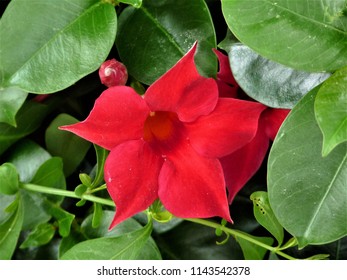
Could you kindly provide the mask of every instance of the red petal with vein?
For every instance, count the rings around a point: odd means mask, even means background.
[[[96,101],[94,106],[88,117],[82,122],[73,125],[63,126],[60,129],[69,131],[85,139],[109,150],[126,140],[140,139],[143,135],[143,131],[144,123],[149,113],[149,109],[145,102],[132,88],[124,86],[120,86],[118,87],[112,87],[104,91]]]
[[[284,120],[287,116],[290,111],[291,110],[285,109],[276,109],[268,108],[262,115],[261,117],[262,121],[266,124],[265,129],[267,135],[272,141],[275,138],[280,127]]]
[[[184,142],[173,154],[169,155],[162,168],[159,178],[159,197],[166,209],[178,217],[185,218],[206,218],[216,216],[222,217],[231,222],[226,194],[224,176],[219,160],[202,157],[195,152],[190,146],[188,142]]]
[[[111,228],[133,215],[146,209],[158,198],[158,180],[159,172],[163,162],[163,159],[155,154],[144,140],[134,140],[125,142],[119,145],[110,152],[105,164],[105,181],[107,185],[107,189],[116,206],[116,214],[109,228]]]
[[[220,98],[215,110],[210,115],[201,117],[191,124],[186,124],[187,131],[193,148],[200,154],[204,156],[215,157],[222,157],[235,151],[245,145],[252,140],[255,135],[258,128],[258,123],[261,112],[267,107],[259,103],[230,98]]]
[[[194,55],[197,47],[196,43],[190,51],[169,70],[148,88],[144,97],[149,106],[152,111],[169,111],[178,113],[180,120],[185,121],[190,121],[194,120],[201,115],[207,115],[214,109],[218,99],[218,91],[216,86],[211,86],[210,91],[206,86],[216,82],[209,78],[204,78],[197,71],[194,60]]]
[[[240,149],[229,155],[220,159],[224,171],[227,189],[228,189],[228,200],[230,204],[235,196],[249,180],[254,175],[261,165],[266,155],[269,145],[269,140],[265,133],[263,125],[260,125],[259,129],[256,135],[251,142],[246,145]]]

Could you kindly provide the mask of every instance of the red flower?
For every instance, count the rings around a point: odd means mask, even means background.
[[[200,76],[194,63],[195,45],[177,64],[149,87],[142,98],[132,88],[123,86],[113,87],[104,91],[96,101],[94,107],[86,120],[78,124],[61,127],[62,129],[70,131],[111,151],[105,163],[105,179],[109,193],[116,205],[116,214],[111,227],[147,208],[159,197],[167,210],[176,216],[184,218],[203,218],[217,216],[230,220],[223,170],[218,158],[231,153],[243,146],[254,137],[260,113],[264,110],[264,106],[258,103],[228,98],[219,98],[217,85],[214,79]]]
[[[290,110],[284,109],[276,109],[268,107],[260,114],[257,130],[257,132],[252,140],[247,144],[229,155],[225,156],[221,160],[225,176],[226,184],[228,191],[228,200],[230,204],[235,196],[256,172],[261,165],[267,153],[271,140],[273,141],[282,123],[288,114]],[[220,64],[220,71],[217,76],[217,80],[219,83],[220,95],[226,97],[237,97],[237,90],[239,87],[233,77],[228,59],[228,57],[220,52],[216,51]]]
[[[101,66],[99,70],[99,76],[102,84],[106,85],[108,87],[124,85],[126,84],[128,77],[128,73],[126,68],[125,65],[115,59],[111,59],[104,62]]]

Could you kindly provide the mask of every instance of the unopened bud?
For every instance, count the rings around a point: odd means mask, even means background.
[[[124,85],[126,84],[128,77],[127,69],[126,69],[125,65],[115,59],[111,59],[104,62],[101,66],[99,70],[99,76],[102,84],[103,84],[108,87]]]

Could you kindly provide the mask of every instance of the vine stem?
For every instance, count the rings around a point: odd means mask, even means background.
[[[83,194],[82,196],[78,196],[72,191],[65,190],[47,187],[34,184],[21,184],[20,186],[22,189],[43,193],[55,195],[68,197],[72,198],[88,200],[89,201],[98,203],[109,206],[115,207],[115,205],[113,201],[109,199],[102,198],[89,194]]]
[[[270,246],[255,239],[254,239],[250,236],[240,231],[231,229],[223,226],[220,224],[207,220],[195,218],[194,219],[186,218],[184,220],[203,225],[213,228],[218,229],[220,229],[226,233],[235,236],[233,237],[238,237],[248,241],[256,245],[264,248],[285,258],[289,260],[295,260],[297,259],[293,257],[281,251],[280,251],[275,247]]]
[[[61,196],[79,199],[83,199],[89,201],[98,203],[109,206],[116,207],[113,201],[109,199],[102,198],[89,194],[84,194],[81,196],[76,195],[75,192],[71,191],[53,188],[48,187],[34,184],[20,184],[20,188],[30,191],[38,192],[48,194]],[[296,260],[291,256],[286,254],[276,248],[263,243],[240,231],[231,229],[223,226],[220,224],[207,220],[195,218],[186,218],[184,220],[199,224],[213,228],[220,229],[226,233],[231,235],[235,237],[241,238],[250,242],[258,246],[262,247],[283,257],[290,260]],[[104,189],[106,187],[102,186],[98,190]],[[97,189],[93,190],[96,191]]]

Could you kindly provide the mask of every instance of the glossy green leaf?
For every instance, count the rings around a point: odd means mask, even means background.
[[[24,213],[23,212],[23,208],[21,200],[18,196],[17,199],[17,208],[7,220],[0,225],[0,260],[10,260],[15,250],[18,240],[22,227]]]
[[[63,164],[61,158],[56,157],[52,157],[43,163],[39,168],[31,181],[32,184],[35,184],[48,187],[60,189],[66,189],[66,185],[65,178],[63,171]],[[60,197],[55,195],[46,195],[50,200],[57,203],[62,201],[64,197]]]
[[[236,239],[240,246],[244,255],[245,260],[262,260],[267,252],[267,249],[264,248],[254,244],[242,238],[236,237]],[[249,235],[251,238],[256,240],[260,242],[271,246],[273,244],[274,240],[273,238],[269,237],[258,237]],[[243,233],[244,234],[248,235],[249,234]]]
[[[149,237],[152,231],[152,224],[150,223],[141,229],[116,237],[106,237],[93,239],[81,242],[76,245],[66,252],[61,258],[63,260],[132,260],[137,258],[142,249]]]
[[[328,78],[331,75],[327,73],[311,73],[303,71],[299,71],[267,59],[257,54],[247,46],[240,44],[232,44],[228,50],[230,65],[235,79],[242,89],[252,98],[270,107],[279,108],[292,108],[305,94]]]
[[[26,183],[30,182],[34,178],[35,174],[42,164],[51,158],[50,154],[40,146],[34,142],[26,139],[19,142],[11,149],[11,153],[7,159],[7,161],[12,163],[16,168],[21,182]]]
[[[41,224],[39,225],[31,232],[29,234],[22,244],[20,246],[21,249],[23,249],[31,247],[38,247],[46,244],[50,242],[53,237],[55,233],[55,229],[53,225],[48,223],[44,223],[46,224]]]
[[[14,143],[20,139],[28,135],[34,131],[38,128],[45,117],[48,111],[47,106],[34,102],[26,102],[21,108],[18,112],[16,116],[17,123],[17,127],[14,127],[8,124],[4,123],[0,123],[0,155],[10,147]]]
[[[299,249],[309,244],[322,244],[331,242],[347,235],[347,226],[346,222],[347,216],[347,190],[346,185],[347,163],[347,148],[342,145],[335,148],[328,156],[323,158],[321,154],[322,140],[322,134],[316,122],[314,112],[314,102],[319,88],[315,88],[303,98],[291,112],[280,129],[271,149],[268,162],[268,192],[270,204],[277,218],[283,227],[298,240]]]
[[[130,232],[138,230],[142,228],[142,225],[134,219],[128,219],[118,225],[111,230],[109,230],[109,226],[114,216],[114,211],[105,210],[102,211],[102,215],[97,228],[93,227],[93,222],[94,216],[90,215],[84,220],[81,226],[81,230],[86,238],[93,239],[103,237],[114,237],[121,236]],[[157,246],[152,237],[149,237],[143,248],[139,254],[137,259],[142,260],[157,260],[161,259],[161,255]]]
[[[330,79],[325,82],[319,90],[315,102],[315,115],[320,128],[323,133],[323,147],[322,152],[323,156],[327,156],[338,144],[344,143],[347,139],[347,67],[346,67],[336,72]]]
[[[259,223],[264,227],[275,237],[277,241],[279,246],[283,243],[284,234],[283,228],[278,221],[273,212],[269,203],[268,196],[267,192],[259,191],[252,194],[250,198],[253,202],[254,215]]]
[[[60,130],[58,128],[59,126],[73,124],[79,121],[68,114],[60,114],[53,120],[47,129],[45,133],[45,141],[47,149],[50,154],[54,156],[58,156],[62,158],[64,163],[64,172],[67,177],[74,172],[84,158],[91,145],[91,143],[69,132]]]
[[[8,195],[16,194],[14,193],[18,192],[19,186],[19,177],[16,168],[13,164],[9,163],[5,163],[0,166],[0,193]]]
[[[255,1],[233,0],[222,0],[222,11],[229,28],[241,42],[248,46],[263,56],[285,65],[296,69],[315,72],[336,70],[346,65],[347,57],[347,25],[346,4],[345,0],[263,0]]]
[[[4,223],[11,215],[17,208],[17,199],[16,201],[17,195],[5,195],[0,193],[0,224]]]
[[[0,89],[0,123],[6,123],[10,125],[15,127],[16,125],[16,121],[15,117],[18,111],[23,104],[28,94],[28,93],[16,88],[3,88],[5,89]]]
[[[159,2],[156,0],[144,0],[142,6],[138,9],[131,7],[126,8],[121,14],[119,20],[119,29],[116,42],[119,53],[122,60],[127,67],[129,73],[138,80],[146,84],[151,84],[175,64],[193,45],[195,41],[199,42],[198,52],[195,58],[200,72],[205,75],[210,76],[215,76],[217,69],[217,61],[212,49],[216,47],[216,39],[212,21],[206,3],[202,0],[164,0]]]
[[[28,92],[47,93],[58,91],[71,85],[86,75],[96,70],[107,57],[115,39],[117,24],[116,14],[112,5],[95,0],[52,1],[42,0],[30,1],[12,0],[8,6],[0,21],[0,38],[1,42],[0,51],[0,69],[2,85],[6,86],[15,85]]]

